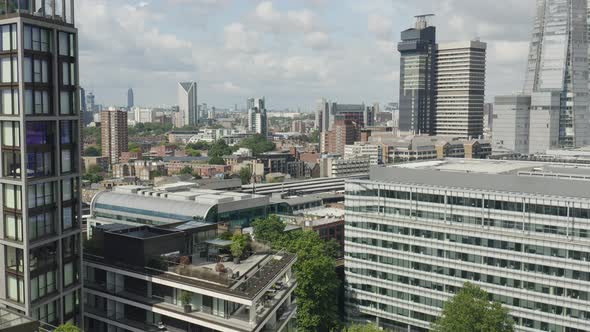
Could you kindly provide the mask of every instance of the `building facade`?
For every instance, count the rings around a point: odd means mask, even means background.
[[[336,124],[337,120],[346,120],[354,122],[361,128],[374,125],[374,115],[375,111],[374,106],[367,106],[364,104],[339,104],[335,102],[328,101],[325,99],[319,99],[316,104],[316,126],[320,132],[324,132],[332,130]]]
[[[247,128],[250,132],[262,135],[266,137],[268,134],[268,127],[267,112],[265,106],[265,98],[255,98],[248,99],[248,111]]]
[[[375,165],[382,164],[384,160],[383,155],[384,146],[377,144],[370,144],[363,142],[356,142],[352,145],[345,145],[344,158],[347,159],[353,159],[359,157],[369,157],[370,163],[371,165]]]
[[[531,97],[526,95],[510,95],[506,96],[495,96],[494,106],[495,124],[493,135],[493,147],[502,147],[521,154],[528,154],[529,150],[529,129],[530,117]]]
[[[435,134],[435,75],[436,53],[436,28],[427,24],[426,16],[417,16],[417,21],[414,28],[406,30],[401,33],[401,40],[398,44],[398,50],[401,56],[400,60],[399,125],[399,130],[420,134]]]
[[[333,127],[331,130],[320,133],[320,152],[324,154],[338,154],[342,156],[344,155],[346,145],[350,145],[360,140],[360,134],[359,125],[351,120],[336,119]]]
[[[178,112],[174,114],[175,118],[174,124],[176,127],[191,126],[197,125],[199,121],[197,90],[197,82],[180,82],[178,85]]]
[[[134,101],[134,92],[132,88],[129,88],[127,92],[127,109],[130,110],[135,106]]]
[[[590,258],[590,197],[585,180],[575,180],[566,170],[574,166],[514,161],[461,161],[446,160],[435,163],[423,162],[388,168],[372,167],[369,180],[349,180],[346,186],[345,267],[347,291],[347,311],[356,319],[373,321],[388,329],[408,331],[427,331],[442,310],[444,302],[457,293],[465,282],[473,283],[490,293],[490,298],[506,307],[514,320],[516,331],[553,331],[568,332],[589,330],[590,272],[588,262]],[[590,168],[582,167],[579,174],[590,175]]]
[[[350,159],[345,159],[341,157],[331,156],[327,156],[319,159],[320,169],[320,177],[345,177],[355,175],[365,175],[368,173],[370,165],[370,158],[367,156],[362,156]]]
[[[561,103],[558,119],[558,147],[570,147],[581,146],[590,144],[590,117],[588,87],[588,72],[589,68],[588,47],[588,8],[586,0],[537,0],[537,9],[528,59],[525,82],[523,92],[528,95],[538,91],[547,93],[556,92],[561,94]],[[532,114],[532,122],[537,114]],[[540,113],[542,117],[547,115]]]
[[[101,138],[102,156],[110,158],[111,164],[118,163],[122,153],[128,151],[128,114],[126,111],[115,109],[101,111]]]
[[[486,43],[474,41],[456,42],[438,44],[437,48],[436,81],[436,134],[440,135],[470,138],[481,138],[483,134],[483,114],[485,87],[486,53]]]
[[[82,313],[80,272],[81,268],[80,191],[80,130],[78,46],[77,30],[74,23],[74,1],[64,1],[65,7],[53,8],[40,1],[10,1],[3,2],[4,7],[0,19],[2,46],[1,61],[2,101],[0,124],[2,135],[2,175],[0,182],[2,197],[2,226],[0,232],[0,307],[21,313],[37,320],[55,325],[68,321],[80,326]]]

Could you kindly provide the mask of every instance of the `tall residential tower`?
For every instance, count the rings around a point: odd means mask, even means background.
[[[267,125],[267,114],[265,106],[265,101],[264,97],[262,98],[251,98],[247,100],[248,114],[248,130],[254,133],[260,134],[266,137],[268,133]]]
[[[427,18],[433,15],[416,15],[417,21],[414,28],[406,30],[401,33],[401,41],[398,45],[398,50],[401,54],[400,65],[400,77],[399,128],[403,131],[410,131],[415,133],[434,134],[435,126],[435,105],[434,100],[435,84],[436,28],[428,25]]]
[[[197,82],[180,82],[178,85],[178,101],[179,111],[178,115],[180,118],[177,122],[176,126],[181,128],[180,124],[183,124],[185,126],[193,126],[197,125],[199,121],[198,110],[197,87]]]
[[[127,106],[128,110],[132,110],[130,109],[134,107],[134,92],[132,88],[129,88],[127,92]]]
[[[1,205],[2,225],[0,235],[0,307],[16,311],[53,325],[69,321],[81,326],[81,274],[80,185],[80,147],[79,124],[80,118],[78,51],[77,29],[74,24],[74,0],[61,0],[61,6],[55,6],[55,2],[34,0],[30,1],[4,0],[0,14],[1,46],[0,94],[2,101],[0,108],[0,126],[2,130],[1,152],[2,158],[0,185],[3,198]]]

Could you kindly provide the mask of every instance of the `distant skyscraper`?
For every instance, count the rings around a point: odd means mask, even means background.
[[[354,122],[361,128],[368,126],[372,126],[374,123],[374,118],[375,108],[371,106],[365,106],[365,104],[339,104],[335,102],[328,101],[322,98],[317,101],[316,106],[316,113],[315,117],[316,125],[320,132],[325,132],[333,129],[336,119],[339,118],[349,120]]]
[[[103,157],[109,157],[111,165],[112,164],[118,163],[122,152],[128,151],[128,127],[127,123],[128,117],[128,113],[124,111],[115,109],[101,111],[101,131],[102,153]]]
[[[248,130],[252,132],[266,136],[268,135],[267,122],[267,112],[265,106],[265,101],[264,97],[259,99],[250,98],[247,100],[248,114]]]
[[[78,32],[74,24],[74,0],[60,2],[60,6],[39,8],[46,2],[6,0],[0,6],[2,97],[0,126],[2,134],[0,191],[3,197],[0,207],[2,217],[0,253],[0,306],[3,312],[0,318],[0,331],[13,330],[13,326],[24,319],[9,320],[5,310],[13,310],[54,326],[70,320],[82,328],[81,261],[80,150],[80,102],[78,94]],[[25,331],[38,330],[31,327],[21,327]]]
[[[403,131],[410,131],[415,133],[434,134],[435,126],[435,105],[434,101],[435,91],[436,28],[428,25],[426,18],[431,15],[416,16],[417,20],[414,28],[406,30],[401,33],[401,41],[398,45],[398,50],[401,54],[400,63],[400,75],[399,128]]]
[[[178,85],[178,99],[179,113],[178,115],[181,119],[176,123],[178,124],[182,123],[186,126],[194,126],[198,124],[199,120],[198,104],[197,93],[197,82],[180,82]]]
[[[486,53],[486,43],[478,41],[469,41],[465,42],[454,42],[437,45],[436,66],[436,135],[476,138],[483,136],[483,115],[485,87]]]
[[[86,98],[85,89],[81,87],[79,89],[80,107],[81,111],[84,112],[86,111]]]
[[[134,92],[132,88],[129,88],[127,94],[127,108],[130,110],[133,106],[134,108]]]
[[[557,117],[558,125],[553,127],[558,128],[559,146],[564,147],[570,147],[586,145],[590,144],[590,120],[588,88],[588,76],[589,66],[587,33],[588,35],[588,9],[586,0],[537,0],[537,8],[530,49],[524,87],[524,93],[529,95],[535,92],[561,92],[561,106]],[[537,114],[532,110],[531,115],[532,122]]]
[[[90,112],[94,112],[96,104],[95,103],[95,95],[91,92],[87,95],[86,99],[87,107],[84,111]]]

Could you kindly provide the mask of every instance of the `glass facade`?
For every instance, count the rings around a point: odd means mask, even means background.
[[[467,280],[489,291],[491,300],[498,301],[508,308],[518,328],[530,328],[544,331],[567,332],[587,330],[590,325],[589,259],[590,202],[574,199],[492,192],[481,192],[429,186],[411,186],[394,183],[351,181],[346,188],[346,211],[345,266],[347,297],[347,308],[350,313],[379,322],[383,327],[402,326],[418,331],[426,330],[440,312],[445,301],[459,290]]]

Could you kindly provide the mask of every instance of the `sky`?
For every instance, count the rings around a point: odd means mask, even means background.
[[[490,102],[495,95],[514,93],[522,88],[529,42],[534,16],[535,0],[230,0],[76,0],[76,22],[79,29],[80,59],[80,85],[96,95],[97,102],[106,105],[126,105],[127,88],[134,88],[136,105],[151,106],[173,105],[177,103],[177,81],[197,81],[199,102],[223,108],[245,107],[246,98],[266,96],[267,109],[300,109],[306,111],[313,109],[317,99],[322,97],[342,103],[397,102],[399,85],[399,54],[395,48],[401,31],[413,26],[415,14],[436,14],[431,23],[436,26],[438,41],[470,40],[478,38],[488,44],[486,98]]]

